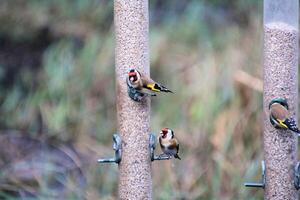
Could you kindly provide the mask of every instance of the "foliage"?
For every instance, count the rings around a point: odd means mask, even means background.
[[[228,0],[200,1],[196,0],[186,1],[165,1],[155,0],[150,2],[150,55],[152,76],[176,92],[174,96],[160,96],[152,100],[152,111],[151,123],[152,131],[158,132],[161,127],[172,127],[180,141],[183,161],[157,162],[153,163],[154,191],[155,199],[262,199],[262,191],[243,188],[243,182],[247,180],[256,180],[260,178],[260,161],[262,157],[261,91],[253,90],[250,83],[246,84],[236,80],[237,72],[242,71],[259,78],[262,76],[261,63],[261,2],[256,0],[238,1]],[[20,130],[22,134],[31,138],[47,138],[45,143],[64,145],[69,149],[79,154],[78,159],[86,181],[86,186],[82,195],[87,199],[115,199],[117,194],[117,167],[98,166],[95,159],[111,154],[111,136],[116,129],[114,67],[113,1],[83,0],[67,1],[29,0],[5,0],[0,2],[0,67],[0,118],[1,136],[12,130]],[[47,195],[47,188],[39,182],[39,195]],[[74,181],[63,181],[67,188],[73,188]],[[71,199],[81,199],[70,191],[66,198]],[[9,194],[2,189],[0,196],[9,199]],[[0,177],[6,177],[10,174],[2,173]],[[50,177],[42,177],[39,181]]]

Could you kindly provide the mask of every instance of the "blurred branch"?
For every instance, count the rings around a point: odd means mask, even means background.
[[[237,70],[234,75],[234,81],[238,83],[246,86],[250,88],[259,92],[262,92],[263,90],[263,84],[262,80],[253,76],[249,74],[244,71],[240,70]]]

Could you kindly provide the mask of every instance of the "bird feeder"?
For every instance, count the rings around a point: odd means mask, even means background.
[[[283,0],[264,0],[264,89],[263,93],[264,125],[264,156],[266,168],[265,199],[298,199],[297,191],[294,185],[294,169],[297,162],[297,135],[290,131],[282,129],[277,129],[270,123],[269,114],[269,105],[272,100],[278,98],[287,99],[289,111],[291,116],[297,119],[298,99],[298,8],[299,10],[298,0],[291,0],[287,1]]]
[[[149,76],[150,72],[149,65],[149,54],[148,35],[149,23],[148,0],[114,0],[114,7],[115,41],[115,66],[116,78],[117,100],[117,110],[118,132],[122,140],[122,159],[119,165],[119,199],[152,199],[151,161],[149,144],[150,122],[150,99],[146,98],[139,102],[132,100],[128,95],[126,80],[127,73],[132,67]]]

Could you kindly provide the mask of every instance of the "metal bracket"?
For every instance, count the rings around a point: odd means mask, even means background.
[[[294,185],[297,190],[299,190],[300,188],[300,162],[297,162],[297,163],[294,169]]]
[[[262,174],[262,178],[260,182],[258,183],[247,182],[245,183],[244,184],[245,187],[259,187],[264,189],[265,187],[266,179],[266,175],[265,170],[266,172],[265,162],[263,161],[261,162]]]
[[[288,110],[289,110],[289,105],[288,107],[287,99],[283,98],[274,98],[274,100],[273,98],[269,104],[269,111],[270,109],[272,104],[277,103],[281,104],[283,106]],[[272,125],[277,129],[281,129],[280,125],[278,123],[271,114],[270,114],[269,118]]]
[[[98,159],[99,164],[100,163],[114,163],[112,162],[119,164],[121,161],[122,153],[121,142],[122,144],[121,137],[118,135],[120,134],[114,134],[113,137],[113,148],[115,151],[115,157],[112,158]]]
[[[151,161],[160,160],[167,160],[171,159],[171,157],[164,154],[156,155],[155,156],[154,151],[156,147],[156,139],[155,135],[151,133],[149,138],[149,142],[150,154]]]
[[[270,109],[272,104],[277,103],[281,104],[282,106],[286,107],[287,110],[289,110],[289,105],[288,107],[287,99],[283,98],[282,98],[278,97],[280,98],[275,98],[270,101],[269,105],[269,109]]]

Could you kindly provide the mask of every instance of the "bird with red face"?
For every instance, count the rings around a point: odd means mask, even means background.
[[[179,148],[179,143],[177,139],[176,139],[174,135],[174,131],[168,128],[165,128],[160,131],[159,142],[162,150],[164,154],[168,156],[168,157],[172,157],[173,156],[178,159],[181,160],[181,159],[178,154]]]
[[[173,92],[164,86],[159,83],[156,82],[149,77],[146,76],[135,69],[131,69],[128,74],[127,79],[127,84],[139,92],[146,95],[147,96],[156,96],[156,94],[160,92],[173,93]]]

